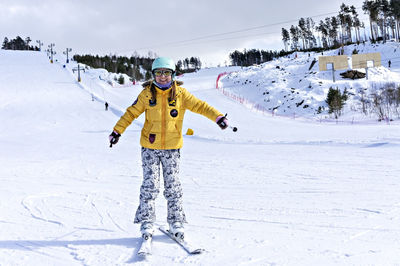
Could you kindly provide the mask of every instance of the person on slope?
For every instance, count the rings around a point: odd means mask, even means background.
[[[154,232],[154,223],[156,219],[155,210],[155,199],[159,193],[160,177],[160,163],[163,171],[164,187],[164,195],[167,201],[168,216],[167,221],[171,232],[177,237],[184,237],[184,227],[182,223],[186,223],[186,217],[182,205],[182,190],[179,178],[180,150],[183,144],[182,127],[185,110],[201,114],[215,122],[223,129],[228,128],[228,120],[223,114],[205,102],[198,99],[181,86],[183,82],[175,80],[175,64],[172,59],[165,57],[159,57],[154,60],[152,67],[153,80],[149,80],[143,84],[144,88],[132,105],[128,107],[125,113],[116,124],[109,138],[110,147],[118,142],[119,138],[131,123],[145,111],[145,121],[140,138],[143,174],[143,180],[140,190],[140,203],[136,212],[134,223],[141,223],[141,232],[143,237],[151,237]]]

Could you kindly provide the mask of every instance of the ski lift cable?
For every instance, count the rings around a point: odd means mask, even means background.
[[[136,48],[135,51],[139,50],[143,50],[155,48],[159,47],[170,46],[176,44],[184,45],[182,43],[188,43],[222,36],[251,31],[257,30],[269,27],[287,24],[295,22],[298,22],[299,19],[293,19],[291,20],[274,23],[259,26],[251,27],[233,31],[225,32],[214,34],[202,36],[190,39],[171,42],[169,42],[153,46],[151,46]],[[309,16],[309,18],[313,18],[332,15],[339,13],[337,12],[332,12],[320,14],[312,16]],[[249,37],[251,36],[242,36],[223,39],[210,40],[206,42],[214,41],[218,41]],[[125,53],[133,51],[132,49],[128,50],[118,52],[120,53]],[[260,35],[271,34],[275,34],[273,33],[263,33]],[[361,7],[356,7],[356,9],[361,9]]]

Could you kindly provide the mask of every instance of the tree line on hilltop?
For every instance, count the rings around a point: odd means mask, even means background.
[[[122,73],[126,74],[136,80],[151,79],[152,76],[151,71],[152,62],[156,56],[150,52],[148,56],[140,56],[136,53],[130,57],[123,56],[109,55],[104,56],[82,55],[74,55],[73,58],[76,61],[94,68],[103,68],[110,72],[117,73]],[[199,58],[192,57],[190,58],[186,58],[183,60],[179,60],[176,64],[176,68],[177,76],[184,73],[193,72],[201,68],[202,64]]]
[[[110,72],[125,74],[136,80],[150,79],[152,77],[151,72],[151,66],[156,55],[150,51],[147,56],[140,56],[135,52],[131,57],[111,55],[102,56],[84,55],[74,55],[73,59],[78,62],[94,68],[103,68]],[[23,39],[19,36],[14,39],[4,38],[1,49],[8,50],[27,50],[40,51],[39,47],[29,45],[32,41],[30,37]],[[202,63],[200,58],[196,57],[192,57],[177,61],[176,66],[177,75],[195,71],[202,68]]]
[[[340,8],[337,16],[327,17],[317,23],[310,17],[306,18],[300,18],[297,25],[291,25],[290,29],[282,28],[281,34],[285,49],[279,52],[259,50],[255,49],[240,51],[235,51],[229,55],[233,65],[240,66],[249,66],[255,64],[260,64],[274,59],[275,58],[288,55],[297,51],[310,51],[321,52],[326,50],[338,48],[344,45],[369,41],[373,43],[380,41],[385,42],[390,39],[394,39],[400,42],[400,0],[365,0],[362,5],[362,9],[369,17],[369,34],[367,34],[366,25],[359,18],[359,14],[356,7],[347,5],[343,3]]]
[[[292,52],[287,52],[283,50],[279,52],[270,50],[270,51],[261,50],[257,49],[253,49],[247,50],[245,48],[243,52],[236,50],[234,52],[230,53],[229,57],[232,62],[233,66],[248,66],[260,64],[270,61],[271,61],[275,58],[281,57],[289,54]]]
[[[39,48],[36,46],[31,46],[29,45],[31,41],[32,41],[30,37],[28,37],[24,40],[19,36],[18,36],[14,39],[9,40],[6,36],[4,39],[1,49],[8,50],[28,50],[39,51]]]
[[[369,39],[371,42],[382,41],[384,42],[390,39],[400,40],[399,28],[400,16],[400,0],[365,0],[362,6],[362,10],[369,15],[370,37],[367,37],[366,28],[364,23],[360,21],[358,11],[353,5],[349,6],[343,3],[337,16],[327,17],[316,24],[312,18],[302,18],[298,21],[298,25],[291,25],[289,30],[282,28],[282,41],[284,42],[285,50],[300,51],[316,49],[320,48],[325,49],[337,48],[344,45],[363,42]],[[364,29],[364,34],[361,33],[361,29]]]

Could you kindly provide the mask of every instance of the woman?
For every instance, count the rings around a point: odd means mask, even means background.
[[[182,206],[182,190],[179,178],[180,149],[183,145],[182,128],[185,109],[201,114],[214,121],[223,129],[228,128],[228,122],[225,116],[205,102],[198,99],[181,86],[183,82],[175,81],[175,64],[171,58],[159,57],[152,63],[152,72],[154,80],[147,81],[143,84],[144,88],[135,101],[126,111],[116,124],[113,131],[109,137],[110,147],[118,142],[120,136],[132,122],[145,111],[145,121],[140,138],[143,172],[143,181],[140,191],[140,203],[135,216],[134,223],[141,223],[141,233],[144,238],[151,237],[154,232],[153,224],[156,220],[155,209],[155,200],[159,192],[160,172],[160,163],[162,168],[164,181],[164,195],[167,201],[168,213],[167,221],[171,232],[177,237],[184,238],[183,223],[187,222]]]

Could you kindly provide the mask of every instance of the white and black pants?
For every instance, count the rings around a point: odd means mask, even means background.
[[[157,150],[145,148],[142,147],[142,152],[143,182],[140,191],[140,203],[135,216],[134,223],[152,222],[156,222],[155,205],[155,200],[159,193],[160,187],[160,168],[162,167],[164,183],[164,196],[167,200],[168,214],[167,221],[170,223],[178,221],[184,223],[187,221],[182,206],[182,187],[179,178],[180,150],[178,149],[164,150]]]

